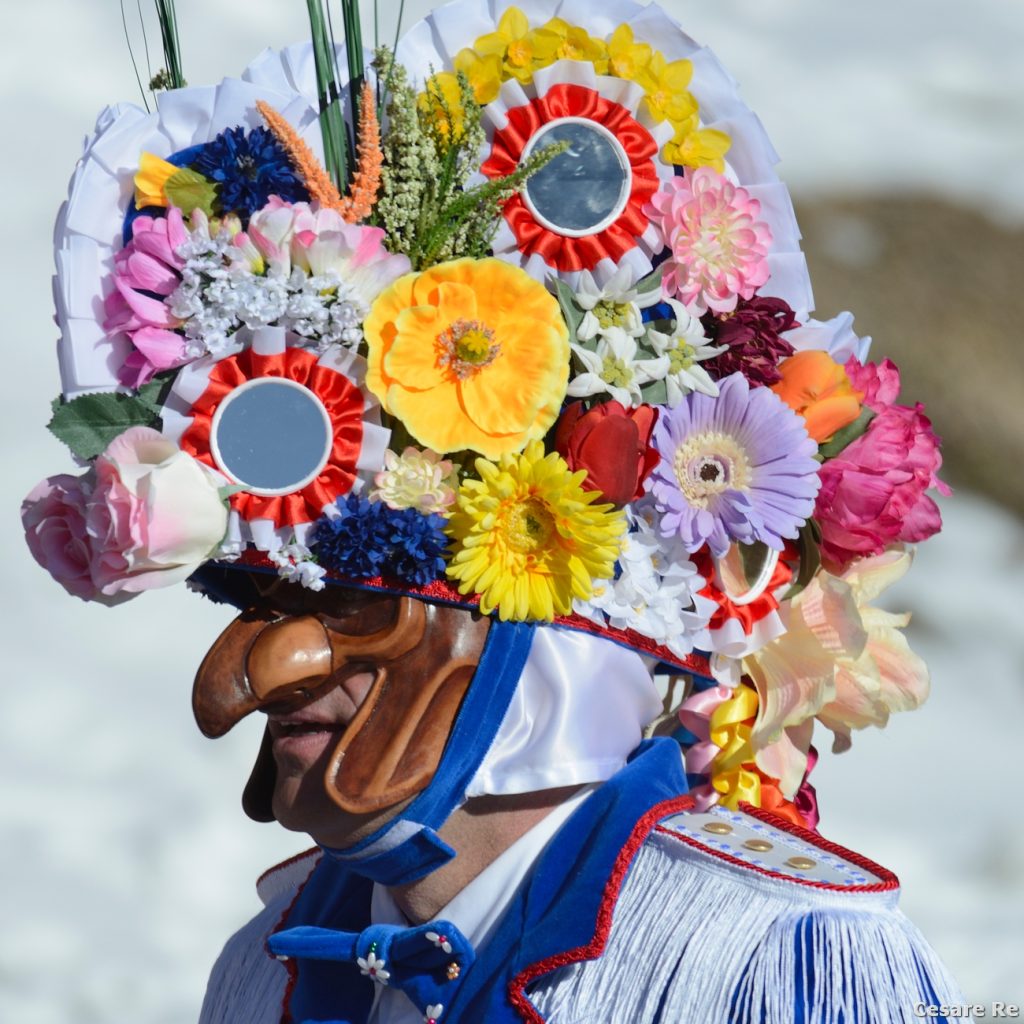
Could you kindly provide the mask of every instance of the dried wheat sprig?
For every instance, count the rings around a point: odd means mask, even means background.
[[[287,154],[295,170],[302,179],[312,199],[319,202],[324,207],[339,208],[342,202],[341,196],[328,174],[309,147],[282,115],[264,101],[258,100],[255,105],[273,134]]]
[[[364,82],[361,93],[360,116],[360,133],[357,148],[357,169],[347,196],[343,198],[311,150],[283,116],[263,101],[257,101],[257,108],[275,137],[284,149],[313,199],[323,207],[337,210],[347,223],[356,223],[366,218],[372,210],[379,192],[383,159],[380,141],[380,130],[372,87]]]
[[[374,206],[380,189],[383,158],[381,146],[380,127],[377,115],[373,89],[368,82],[364,82],[361,91],[359,137],[357,148],[357,167],[348,195],[338,208],[347,222],[355,223],[368,217]]]

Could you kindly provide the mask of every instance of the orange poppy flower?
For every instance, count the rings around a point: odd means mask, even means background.
[[[521,270],[494,258],[457,260],[402,277],[377,297],[363,326],[368,348],[367,385],[388,413],[398,418],[421,445],[440,453],[471,449],[491,459],[522,450],[530,440],[541,438],[554,422],[566,392],[570,354],[567,328],[555,299],[543,286]]]
[[[860,413],[863,393],[854,389],[844,368],[833,360],[827,352],[819,350],[810,350],[797,353],[779,364],[782,379],[771,388],[787,405],[804,418],[808,435],[820,444],[828,440],[838,431],[856,420]]]

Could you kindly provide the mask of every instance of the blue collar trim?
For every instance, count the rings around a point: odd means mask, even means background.
[[[582,804],[553,839],[513,901],[492,938],[464,979],[457,995],[445,1013],[445,1024],[519,1024],[522,1019],[508,999],[509,983],[523,971],[556,955],[586,945],[595,934],[606,885],[620,854],[635,832],[637,822],[657,805],[687,792],[678,745],[670,739],[644,741],[631,757],[629,763]],[[304,960],[297,965],[297,975],[289,1007],[293,1019],[300,1024],[364,1024],[373,1001],[374,983],[360,975],[357,965]],[[359,932],[369,924],[372,884],[338,861],[325,858],[316,868],[280,929],[311,925]]]
[[[467,788],[490,747],[511,702],[530,651],[536,624],[531,622],[503,622],[495,619],[490,626],[482,655],[434,777],[424,791],[417,796],[403,814],[352,847],[341,850],[325,847],[327,855],[360,875],[389,886],[406,884],[423,877],[453,858],[456,853],[436,834],[455,808],[463,802]],[[412,836],[389,846],[387,838],[399,822],[419,828]]]

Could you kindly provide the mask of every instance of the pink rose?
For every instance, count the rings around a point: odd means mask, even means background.
[[[21,506],[28,546],[35,559],[72,595],[114,606],[141,591],[170,585],[186,578],[211,555],[226,533],[229,512],[218,491],[224,479],[151,428],[136,427],[118,436],[97,460],[95,467],[82,477],[64,475],[48,479],[34,489]]]
[[[46,479],[35,487],[22,504],[21,513],[28,546],[35,560],[45,569],[71,594],[84,600],[104,599],[97,591],[90,573],[91,547],[86,527],[86,510],[88,479],[64,474]]]
[[[854,387],[865,392],[865,401],[876,413],[866,432],[836,457],[825,462],[820,470],[821,485],[815,514],[823,530],[822,554],[828,561],[843,565],[858,557],[879,554],[893,542],[921,542],[941,530],[940,509],[926,492],[933,487],[945,496],[952,492],[937,476],[942,461],[940,443],[920,404],[913,407],[891,404],[899,392],[899,370],[888,360],[877,366],[852,359],[845,365]]]
[[[87,524],[92,549],[91,574],[98,591],[108,597],[124,592],[129,595],[183,581],[210,556],[227,531],[228,511],[218,489],[225,483],[219,475],[183,451],[154,429],[136,426],[117,437],[95,463],[95,485],[88,501]]]

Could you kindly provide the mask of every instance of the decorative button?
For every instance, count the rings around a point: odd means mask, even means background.
[[[809,870],[814,868],[818,863],[814,860],[806,857],[798,856],[793,856],[784,863],[788,866],[798,870]]]
[[[717,835],[726,835],[733,832],[732,826],[723,822],[710,822],[703,825],[704,831]]]
[[[773,844],[767,840],[759,839],[750,839],[743,843],[744,848],[757,852],[766,852],[773,849]]]
[[[458,963],[453,962],[448,965],[446,972],[447,978],[450,980],[456,980],[459,976],[461,972],[461,969]]]

